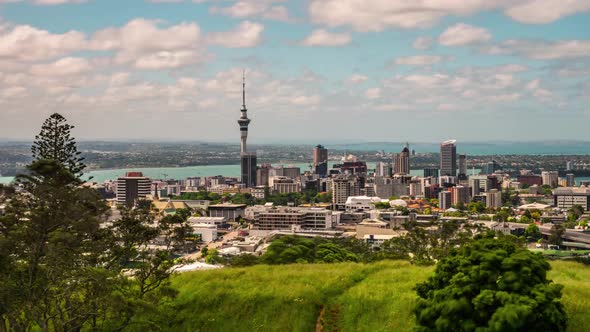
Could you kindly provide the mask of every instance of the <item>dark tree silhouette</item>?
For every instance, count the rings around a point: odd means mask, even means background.
[[[53,160],[60,163],[73,174],[79,177],[85,167],[83,163],[84,158],[80,157],[80,153],[77,149],[75,140],[71,135],[71,130],[75,127],[68,124],[66,119],[58,113],[54,113],[44,121],[40,133],[36,136],[31,150],[34,161],[45,159],[46,160]]]

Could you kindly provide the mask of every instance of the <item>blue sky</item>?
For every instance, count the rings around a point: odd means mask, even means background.
[[[82,139],[171,139],[237,142],[242,70],[246,70],[249,115],[252,119],[249,138],[252,142],[295,141],[400,141],[431,142],[451,138],[467,141],[590,139],[586,126],[590,117],[590,0],[415,0],[196,0],[0,0],[0,138],[31,139],[39,129],[42,120],[52,112],[61,112],[77,127],[76,136]]]

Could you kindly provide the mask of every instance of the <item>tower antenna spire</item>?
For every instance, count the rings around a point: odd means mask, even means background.
[[[246,109],[245,98],[245,68],[243,71],[243,109]]]

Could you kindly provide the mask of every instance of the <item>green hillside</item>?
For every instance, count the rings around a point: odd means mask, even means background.
[[[411,331],[414,324],[412,309],[416,296],[412,288],[418,282],[425,280],[433,271],[433,267],[418,267],[403,261],[384,261],[371,264],[342,263],[338,264],[302,264],[275,266],[260,265],[247,268],[230,268],[218,270],[192,272],[176,276],[173,280],[173,286],[180,292],[177,298],[165,307],[170,316],[167,322],[170,329],[181,331],[314,331],[321,325],[324,331]],[[590,267],[572,262],[557,261],[552,263],[553,269],[549,275],[553,280],[565,286],[563,300],[570,319],[568,331],[590,331]]]

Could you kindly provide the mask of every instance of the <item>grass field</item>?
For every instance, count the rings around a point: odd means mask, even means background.
[[[433,267],[417,267],[403,261],[385,261],[372,264],[301,264],[277,266],[260,265],[248,268],[233,268],[185,273],[174,277],[172,285],[180,291],[179,296],[165,308],[173,313],[174,319],[168,323],[170,328],[176,331],[314,331],[321,325],[324,331],[411,331],[414,325],[412,310],[416,297],[412,286],[424,280],[433,272]],[[550,276],[554,281],[565,285],[563,300],[570,319],[568,331],[590,331],[590,267],[574,262],[555,261]]]

